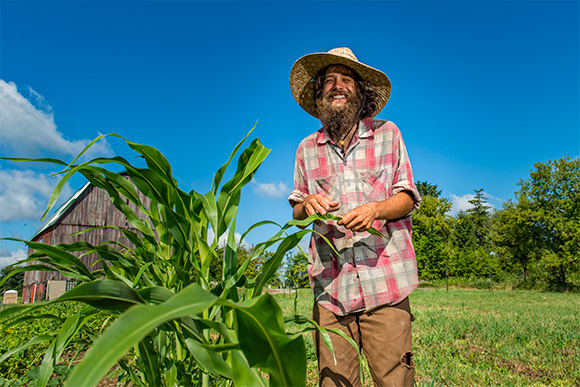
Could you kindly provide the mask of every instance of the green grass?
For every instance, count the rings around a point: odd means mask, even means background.
[[[528,291],[451,290],[447,292],[443,290],[416,290],[411,297],[411,305],[414,316],[413,333],[417,385],[422,387],[433,386],[580,386],[580,294],[564,293],[543,293]],[[33,335],[54,332],[55,326],[32,321],[11,328],[0,335],[0,347],[7,349]],[[42,348],[31,348],[21,355],[6,361],[2,366],[0,374],[13,377],[41,360]],[[316,359],[310,334],[305,334],[307,350],[309,386],[317,386]],[[298,292],[297,313],[311,316],[313,298],[311,290],[303,289]],[[294,314],[294,294],[277,294],[276,298],[280,304],[285,315]],[[365,386],[372,386],[368,370],[365,370]]]
[[[413,342],[416,365],[416,382],[418,386],[580,386],[580,294],[564,293],[544,293],[523,291],[449,290],[419,290],[410,297],[412,311],[415,317],[413,324]],[[299,292],[297,307],[298,313],[310,316],[313,299],[310,289],[304,289]],[[310,335],[306,336],[309,363],[308,368],[309,386],[316,386],[316,360]],[[294,296],[281,294],[276,296],[285,314],[292,314],[294,309]],[[366,380],[365,385],[372,385],[371,380]]]

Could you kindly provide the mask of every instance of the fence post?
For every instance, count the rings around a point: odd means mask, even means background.
[[[447,259],[445,262],[445,271],[446,287],[446,291],[448,294],[448,272]]]

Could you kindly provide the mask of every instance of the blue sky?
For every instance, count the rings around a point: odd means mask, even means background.
[[[318,2],[174,1],[0,1],[0,9],[0,150],[3,156],[49,156],[69,160],[89,141],[101,133],[116,132],[134,142],[155,146],[166,155],[183,190],[208,191],[213,174],[226,160],[231,150],[257,121],[253,135],[273,150],[251,183],[244,192],[236,229],[242,234],[252,223],[268,219],[284,224],[292,215],[286,199],[292,188],[294,155],[300,140],[320,127],[318,122],[295,103],[288,85],[290,67],[301,55],[349,46],[361,61],[386,72],[394,86],[388,105],[377,117],[394,121],[401,130],[411,158],[416,180],[436,183],[458,212],[477,189],[484,189],[490,203],[498,208],[518,190],[518,180],[527,178],[535,163],[568,156],[580,156],[579,1],[324,1]],[[55,181],[45,165],[0,162],[0,236],[30,238],[41,225],[39,219]],[[24,244],[0,241],[0,267],[26,255]],[[96,147],[92,155],[133,155],[121,141],[110,139]],[[250,235],[249,244],[268,238],[273,229],[264,229]],[[82,178],[73,180],[64,195],[70,195],[85,183]]]

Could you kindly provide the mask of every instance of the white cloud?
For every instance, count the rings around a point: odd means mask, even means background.
[[[287,184],[283,182],[266,183],[258,182],[255,178],[252,182],[252,186],[255,193],[260,197],[267,198],[276,199],[288,196],[291,191]]]
[[[454,215],[462,211],[466,211],[467,209],[472,208],[472,205],[468,202],[471,200],[476,196],[472,194],[466,194],[462,196],[458,196],[453,194],[450,194],[451,199],[452,201],[452,205],[451,214]]]
[[[475,194],[466,194],[462,196],[458,196],[450,193],[450,196],[452,203],[451,215],[454,216],[458,214],[459,212],[467,210],[474,207],[469,201],[475,198]],[[484,196],[487,201],[487,205],[491,207],[490,210],[497,208],[492,201],[500,202],[501,204],[501,199],[488,194],[484,191]]]
[[[218,241],[218,246],[220,247],[224,247],[227,241],[228,236],[229,234],[229,230],[225,230],[227,231],[222,235],[220,237]],[[208,241],[211,245],[215,236],[213,231],[214,230],[210,228],[208,231]],[[236,232],[235,231],[234,235],[236,243],[238,243],[241,239],[242,235],[240,233]],[[246,248],[250,248],[250,246],[245,240],[242,244],[242,247]]]
[[[44,211],[49,198],[54,188],[58,182],[59,177],[51,177],[29,170],[0,170],[0,221],[27,220],[38,220]],[[66,184],[60,197],[69,198],[72,194],[72,190]]]
[[[17,262],[27,257],[27,252],[23,249],[19,249],[16,251],[10,251],[6,249],[0,249],[0,269],[4,268],[4,267]]]
[[[0,119],[1,137],[0,148],[5,155],[11,155],[21,157],[36,157],[43,154],[75,156],[91,141],[86,139],[71,141],[64,138],[62,133],[58,131],[51,108],[41,95],[29,88],[30,100],[18,92],[16,85],[12,82],[6,82],[0,79]],[[107,156],[112,154],[112,150],[106,139],[101,139],[87,152],[86,157]]]

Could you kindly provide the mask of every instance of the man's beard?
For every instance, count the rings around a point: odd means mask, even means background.
[[[332,134],[336,136],[340,139],[346,135],[355,123],[360,106],[361,100],[358,93],[343,92],[346,96],[347,100],[344,105],[336,107],[332,106],[332,99],[329,97],[333,95],[334,89],[316,101],[316,104],[319,118],[324,127]]]

